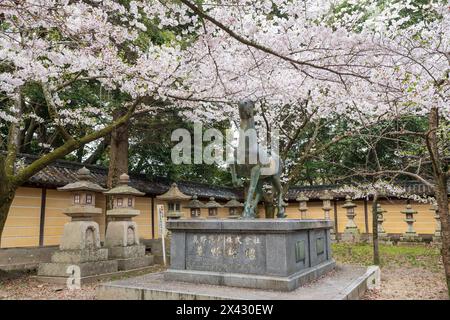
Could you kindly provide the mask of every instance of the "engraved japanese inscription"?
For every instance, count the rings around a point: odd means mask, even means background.
[[[305,259],[305,241],[301,240],[299,241],[297,241],[295,245],[295,253],[296,263],[303,261],[304,263]]]
[[[265,236],[261,235],[247,234],[248,235],[238,234],[191,233],[187,234],[186,249],[186,268],[203,271],[228,272],[244,273],[259,274],[265,272]]]
[[[316,251],[318,255],[324,253],[324,238],[322,237],[318,237],[316,240]]]

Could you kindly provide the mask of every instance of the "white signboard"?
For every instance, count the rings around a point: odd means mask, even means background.
[[[158,218],[159,222],[159,232],[161,239],[162,243],[163,259],[164,265],[166,265],[166,256],[165,243],[166,229],[165,222],[164,205],[157,205]]]

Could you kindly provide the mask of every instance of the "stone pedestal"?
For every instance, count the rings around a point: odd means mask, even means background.
[[[67,278],[73,284],[81,284],[86,278],[103,274],[113,273],[118,271],[118,265],[117,261],[108,260],[108,249],[101,249],[99,229],[99,224],[92,220],[102,214],[102,209],[95,207],[95,203],[96,193],[104,191],[102,187],[90,181],[91,176],[89,169],[83,168],[77,171],[78,181],[66,185],[57,189],[61,191],[70,191],[72,194],[72,205],[64,210],[64,214],[71,217],[71,222],[65,224],[63,234],[58,251],[55,251],[51,258],[51,262],[40,264],[38,270],[38,278],[45,279],[53,282],[57,281],[62,282]]]
[[[361,236],[358,229],[356,228],[346,228],[344,232],[341,236],[341,241],[348,242],[360,242],[361,238]]]
[[[401,212],[406,215],[404,220],[407,224],[407,229],[406,231],[400,239],[400,241],[405,242],[419,242],[423,240],[418,236],[418,235],[414,229],[413,225],[416,220],[414,219],[414,215],[417,214],[417,211],[413,210],[412,206],[409,203],[406,207],[406,210],[402,211]]]
[[[107,273],[117,272],[118,268],[117,261],[108,260],[108,250],[101,248],[99,232],[99,227],[97,223],[93,221],[73,221],[68,223],[64,227],[64,231],[59,250],[55,251],[52,256],[50,263],[40,263],[38,270],[38,276],[47,277],[57,277],[68,278],[71,274],[70,268],[77,265],[80,269],[80,278]]]
[[[122,271],[147,267],[153,263],[153,256],[145,255],[145,246],[139,244],[138,228],[136,223],[131,219],[139,215],[140,211],[134,208],[136,201],[135,197],[144,195],[145,194],[130,186],[130,177],[125,173],[120,175],[118,185],[114,188],[104,193],[112,198],[112,209],[106,211],[107,217],[111,219],[107,226],[105,238],[105,247],[108,248],[110,258],[117,260],[119,270]]]
[[[145,254],[145,245],[140,245],[138,235],[137,224],[132,221],[109,221],[105,239],[105,246],[109,251],[109,258],[117,260],[119,270],[127,270],[140,268],[151,265],[153,262],[153,257]]]
[[[334,268],[335,263],[331,256],[330,236],[331,222],[322,220],[275,219],[205,220],[186,220],[168,221],[167,228],[172,231],[171,248],[171,265],[164,275],[165,280],[170,280],[219,285],[285,291],[293,290],[301,285],[317,278]]]
[[[341,237],[341,240],[345,242],[359,242],[361,239],[360,233],[358,228],[354,221],[354,219],[356,215],[355,210],[356,204],[353,203],[350,196],[348,196],[347,195],[345,204],[342,207],[346,209],[347,211],[346,215],[348,219],[345,228],[344,232]]]
[[[438,244],[439,246],[442,242],[442,234],[440,218],[439,214],[439,210],[437,206],[438,205],[433,205],[431,209],[430,210],[434,212],[434,218],[436,222],[436,225],[434,234],[432,238],[434,243]]]

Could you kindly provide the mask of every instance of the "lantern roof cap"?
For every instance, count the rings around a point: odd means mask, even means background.
[[[388,211],[382,208],[380,203],[377,203],[377,213],[384,213]]]
[[[341,207],[346,208],[353,208],[357,206],[356,204],[352,202],[352,198],[348,195],[346,197],[346,203]]]
[[[123,173],[119,178],[119,182],[117,186],[113,188],[108,191],[104,192],[104,194],[111,195],[129,195],[142,196],[146,194],[138,190],[134,188],[129,185],[130,181],[130,180],[129,176],[125,173]]]
[[[163,194],[157,196],[156,198],[162,200],[187,200],[191,199],[191,196],[185,194],[180,191],[176,183],[172,183],[172,184],[168,191]]]
[[[190,201],[184,207],[186,208],[190,208],[195,209],[202,208],[206,207],[204,206],[206,205],[199,200],[198,201],[197,195],[194,195]]]
[[[223,207],[231,208],[235,208],[244,207],[244,204],[238,201],[237,201],[236,197],[232,197]]]
[[[405,214],[417,214],[417,211],[413,209],[411,204],[407,204],[406,207],[406,209],[402,211],[401,212]]]
[[[85,166],[77,171],[77,177],[78,181],[71,183],[68,184],[62,187],[57,188],[57,190],[62,191],[85,191],[102,192],[106,190],[106,189],[97,184],[90,181],[91,177],[91,174],[89,170]]]
[[[205,204],[205,208],[219,208],[223,207],[222,205],[217,202],[216,202],[214,197],[210,197],[210,200]]]
[[[309,199],[304,192],[301,192],[296,199],[296,201],[308,201]]]
[[[330,190],[326,190],[322,195],[320,198],[320,200],[332,200],[334,199],[331,195],[329,191]]]

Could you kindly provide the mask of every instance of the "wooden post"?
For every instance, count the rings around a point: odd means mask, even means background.
[[[366,234],[369,234],[369,230],[368,217],[368,197],[364,198],[364,212],[365,222],[365,226]]]
[[[155,239],[155,219],[154,202],[154,198],[152,195],[151,200],[151,216],[152,232],[152,239]]]
[[[43,187],[45,188],[42,188],[41,197],[40,217],[39,234],[39,246],[43,246],[44,244],[44,234],[45,218],[46,204],[46,200],[47,188]]]
[[[337,205],[337,201],[336,199],[333,201],[334,205],[334,218],[335,228],[335,232],[336,240],[338,240],[338,220]]]

